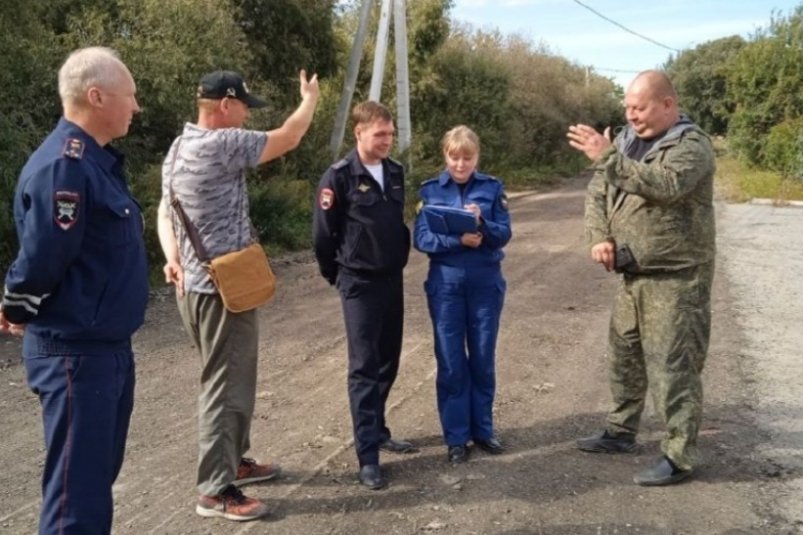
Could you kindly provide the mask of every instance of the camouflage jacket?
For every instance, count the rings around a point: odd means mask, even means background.
[[[680,120],[638,161],[625,157],[626,149],[637,138],[630,125],[616,137],[613,144],[594,165],[595,173],[589,184],[585,204],[585,232],[589,247],[609,239],[618,245],[628,244],[637,264],[628,272],[641,273],[673,271],[711,262],[715,253],[715,228],[713,202],[714,153],[709,136],[682,115]]]

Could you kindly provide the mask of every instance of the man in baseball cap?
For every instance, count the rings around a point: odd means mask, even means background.
[[[243,494],[239,486],[276,478],[281,469],[276,462],[260,462],[245,456],[250,448],[250,428],[255,406],[259,347],[259,325],[256,309],[237,313],[226,310],[218,291],[188,236],[194,228],[211,258],[245,248],[259,239],[250,220],[246,171],[282,156],[298,146],[311,124],[319,95],[317,75],[308,76],[302,69],[299,73],[300,105],[277,128],[265,131],[244,128],[252,109],[266,106],[265,101],[250,94],[240,74],[229,71],[217,71],[203,76],[197,90],[198,119],[196,123],[187,123],[169,150],[163,166],[162,198],[158,211],[158,235],[167,261],[163,269],[167,281],[176,285],[179,313],[189,336],[201,355],[199,406],[199,457],[196,482],[199,495],[195,510],[198,515],[240,521],[254,520],[269,514],[268,506],[260,500]],[[182,207],[187,223],[180,222],[174,210],[174,201]]]
[[[250,108],[261,108],[267,105],[266,101],[259,97],[250,94],[248,88],[241,75],[233,71],[218,70],[207,74],[202,77],[196,94],[197,98],[214,100],[218,100],[226,98],[235,98],[243,102]]]

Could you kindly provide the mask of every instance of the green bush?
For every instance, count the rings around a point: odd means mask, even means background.
[[[274,254],[279,251],[306,248],[311,247],[311,231],[313,192],[310,181],[285,178],[275,178],[270,180],[254,179],[249,182],[250,215],[261,241],[266,244]]]
[[[309,247],[313,191],[322,173],[332,163],[329,142],[354,32],[357,2],[336,0],[169,0],[34,0],[27,2],[0,1],[8,9],[0,9],[0,84],[4,89],[0,110],[0,271],[5,271],[18,249],[10,204],[21,167],[57,121],[61,112],[55,74],[69,51],[79,47],[99,44],[115,48],[133,73],[142,110],[128,136],[113,143],[125,154],[132,191],[143,207],[149,260],[156,281],[163,261],[156,231],[156,213],[161,193],[161,162],[184,122],[195,120],[194,93],[198,78],[206,71],[223,68],[242,71],[255,93],[268,97],[269,106],[255,113],[249,127],[276,129],[299,103],[296,70],[303,68],[320,73],[321,95],[313,125],[297,150],[261,168],[250,177],[251,215],[261,239],[277,251]],[[409,2],[408,27],[412,144],[405,154],[398,156],[408,168],[408,210],[414,211],[419,183],[444,168],[439,143],[444,132],[458,124],[467,124],[480,134],[482,145],[480,169],[501,177],[511,187],[530,187],[566,169],[575,169],[578,156],[565,141],[566,126],[580,120],[600,127],[622,119],[614,83],[518,38],[464,28],[454,30],[448,16],[453,0],[420,0]],[[358,78],[354,103],[367,97],[372,65],[369,41]],[[391,54],[388,59],[382,101],[396,110],[395,65]],[[341,155],[354,143],[349,125]]]
[[[787,177],[803,180],[803,117],[798,119],[785,121],[772,127],[767,138],[763,160],[768,168],[778,172]]]
[[[728,136],[730,144],[740,157],[752,165],[765,166],[769,164],[763,159],[769,154],[767,150],[768,137],[772,128],[786,121],[798,119],[803,116],[803,78],[800,74],[803,70],[803,4],[791,12],[788,17],[774,16],[768,28],[760,30],[751,41],[732,57],[727,73],[728,100],[733,103],[735,111],[729,122]]]

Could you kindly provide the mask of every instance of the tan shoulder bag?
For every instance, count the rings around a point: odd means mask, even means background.
[[[258,240],[242,249],[211,259],[202,244],[197,230],[187,216],[172,187],[173,170],[181,141],[178,142],[171,166],[169,187],[170,195],[170,203],[182,224],[197,256],[207,270],[222,299],[224,305],[227,310],[237,313],[254,309],[268,302],[275,295],[276,279],[270,265],[267,255]]]

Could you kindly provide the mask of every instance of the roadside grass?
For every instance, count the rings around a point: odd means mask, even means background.
[[[784,177],[779,173],[751,167],[729,154],[720,145],[717,149],[717,172],[715,178],[716,193],[718,197],[729,202],[746,202],[756,198],[771,199],[774,204],[782,205],[790,201],[798,201],[803,200],[803,181]]]

